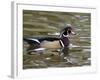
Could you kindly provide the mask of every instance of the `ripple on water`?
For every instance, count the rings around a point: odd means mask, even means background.
[[[82,31],[82,29],[76,29],[76,31]]]
[[[90,46],[82,46],[70,44],[69,47],[72,48],[86,48],[90,49]]]
[[[85,48],[90,49],[90,46],[81,46],[81,48]]]
[[[92,37],[78,37],[81,39],[90,39]]]
[[[90,49],[83,49],[83,52],[90,52]]]

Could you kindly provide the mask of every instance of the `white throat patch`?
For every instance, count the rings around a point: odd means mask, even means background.
[[[65,35],[63,34],[64,37],[69,37],[69,35]]]

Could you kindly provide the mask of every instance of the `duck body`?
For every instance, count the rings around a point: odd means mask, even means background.
[[[68,53],[68,48],[70,43],[69,38],[70,33],[71,35],[72,30],[71,26],[68,26],[64,28],[59,36],[59,38],[53,37],[55,38],[51,37],[43,37],[39,38],[41,37],[37,38],[24,38],[24,42],[25,41],[29,44],[29,48],[28,46],[27,51],[33,51],[36,49],[39,50],[39,48],[48,49],[61,49],[66,56]],[[30,53],[32,52],[28,52]]]
[[[24,42],[25,40],[29,45],[28,50],[40,48],[45,48],[50,49],[54,48],[57,49],[61,48],[60,44],[59,43],[59,38],[54,38],[46,37],[44,38],[36,38],[38,39],[34,38],[36,39],[32,38],[24,38]]]
[[[41,47],[49,49],[60,49],[61,47],[60,43],[59,45],[59,40],[55,40],[55,41],[50,42],[52,41],[44,41],[41,43]]]
[[[36,39],[37,38],[33,39],[35,38],[24,38],[24,41],[28,42],[29,46],[28,50],[31,49],[29,50],[34,49],[41,48],[54,49],[61,49],[61,48],[66,46],[67,47],[68,47],[70,42],[68,38],[68,37],[61,36],[63,37],[59,38],[54,38],[50,37],[52,38],[48,37]]]

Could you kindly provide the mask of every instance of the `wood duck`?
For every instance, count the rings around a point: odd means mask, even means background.
[[[34,38],[36,39],[32,38],[24,38],[24,42],[25,40],[29,45],[28,50],[27,48],[28,54],[31,54],[31,52],[36,51],[40,51],[41,53],[42,50],[49,49],[60,49],[63,53],[64,56],[67,56],[68,55],[69,45],[70,43],[69,38],[70,34],[76,34],[73,32],[72,25],[68,25],[63,29],[61,30],[61,34],[60,32],[59,38],[46,37],[40,38]]]

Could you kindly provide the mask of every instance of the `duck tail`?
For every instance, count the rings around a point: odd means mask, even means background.
[[[24,41],[28,41],[28,39],[27,38],[23,38]]]

